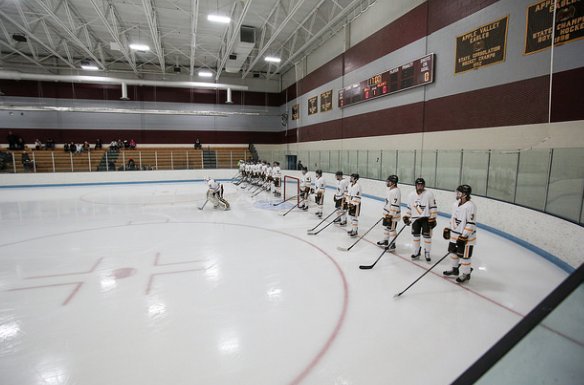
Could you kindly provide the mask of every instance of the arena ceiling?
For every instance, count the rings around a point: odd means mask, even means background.
[[[167,79],[169,75],[184,75],[197,78],[200,70],[208,69],[217,82],[221,76],[274,78],[282,74],[373,4],[376,0],[251,0],[243,1],[221,0],[0,0],[0,67],[5,70],[54,73],[80,73],[82,65],[110,73],[127,73],[138,78],[147,76]],[[208,21],[209,13],[230,17],[231,21],[226,24]],[[130,48],[134,44],[148,45],[149,50]],[[280,62],[266,62],[266,56],[280,58]]]

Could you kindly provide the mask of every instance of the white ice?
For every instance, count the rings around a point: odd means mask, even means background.
[[[479,230],[471,281],[460,285],[440,274],[450,266],[447,259],[400,297],[393,298],[432,265],[423,261],[411,262],[411,236],[406,228],[398,240],[396,254],[386,254],[372,270],[359,270],[358,265],[372,263],[382,251],[375,243],[384,232],[379,225],[349,252],[338,251],[337,246],[349,246],[355,239],[347,237],[346,229],[331,226],[316,236],[307,235],[307,230],[319,222],[314,213],[295,210],[285,217],[280,214],[291,205],[272,206],[278,199],[265,192],[252,199],[247,191],[226,182],[226,197],[233,210],[221,211],[208,205],[200,211],[206,188],[200,183],[144,184],[0,189],[0,382],[4,385],[119,385],[221,385],[246,384],[261,385],[312,384],[316,385],[447,384],[453,381],[566,277],[566,273],[539,256],[501,237]],[[363,233],[380,217],[382,202],[364,198],[359,231]],[[433,243],[432,264],[445,254],[447,244],[436,231]],[[327,190],[325,214],[333,210],[331,192]],[[447,220],[440,217],[438,230],[445,226]]]

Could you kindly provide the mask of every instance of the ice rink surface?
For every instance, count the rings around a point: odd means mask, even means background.
[[[207,187],[202,183],[162,183],[6,189],[0,190],[0,382],[4,385],[171,385],[268,385],[311,384],[316,385],[447,384],[453,381],[566,277],[567,273],[534,253],[503,238],[479,229],[471,282],[461,285],[441,275],[450,266],[448,258],[400,297],[393,298],[447,252],[447,242],[440,237],[447,220],[441,216],[433,238],[432,263],[410,260],[411,236],[406,228],[397,241],[397,253],[386,254],[372,270],[359,270],[358,265],[373,263],[382,251],[375,243],[382,238],[383,228],[378,226],[348,252],[337,250],[356,241],[334,224],[316,236],[306,232],[319,222],[313,211],[294,210],[285,217],[280,214],[292,205],[272,206],[280,200],[264,192],[253,199],[247,191],[225,182],[225,196],[233,210],[219,211],[209,204],[201,211]],[[363,233],[381,217],[383,202],[364,198],[359,233]],[[332,191],[326,190],[324,214],[333,211]],[[453,202],[438,202],[439,210],[450,206]],[[549,331],[562,336],[560,329]]]

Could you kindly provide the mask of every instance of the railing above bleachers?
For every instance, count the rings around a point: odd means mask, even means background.
[[[116,151],[99,149],[86,152],[73,153],[60,150],[32,150],[3,152],[0,161],[0,172],[9,173],[21,173],[30,172],[34,173],[120,171],[159,170],[209,169],[222,168],[236,168],[240,160],[251,159],[251,154],[247,147],[207,147],[203,149],[181,148],[150,147],[131,150],[122,150]],[[29,162],[24,161],[24,154],[28,155]]]

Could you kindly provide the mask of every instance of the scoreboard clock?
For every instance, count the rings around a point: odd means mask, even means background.
[[[340,90],[338,96],[338,104],[339,108],[344,108],[351,105],[412,88],[432,83],[434,80],[434,64],[435,54],[432,53],[421,58],[391,69],[387,71],[373,76],[368,79],[346,87]]]

